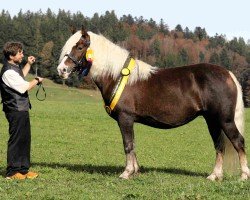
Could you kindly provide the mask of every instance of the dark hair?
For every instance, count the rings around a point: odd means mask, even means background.
[[[10,60],[10,56],[15,56],[17,53],[22,51],[23,50],[23,46],[22,43],[18,42],[9,42],[5,43],[5,44],[3,48],[3,53],[6,60]]]

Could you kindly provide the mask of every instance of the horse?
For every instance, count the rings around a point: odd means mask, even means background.
[[[94,33],[83,28],[74,33],[67,41],[62,49],[57,69],[60,77],[66,79],[74,72],[80,73],[84,70],[88,69],[90,75],[100,91],[104,102],[107,113],[117,122],[121,132],[126,160],[125,168],[119,177],[124,179],[128,179],[139,173],[139,166],[135,152],[134,131],[133,127],[134,123],[139,123],[153,127],[163,129],[175,128],[188,123],[193,120],[198,116],[203,116],[207,124],[209,132],[213,140],[215,151],[215,165],[213,171],[207,178],[212,181],[223,179],[223,160],[235,152],[241,167],[241,180],[246,180],[250,177],[250,173],[247,162],[244,138],[244,109],[241,86],[233,73],[220,66],[207,63],[194,64],[180,67],[166,68],[159,68],[146,63],[140,60],[131,57],[129,51],[114,43],[100,34]]]

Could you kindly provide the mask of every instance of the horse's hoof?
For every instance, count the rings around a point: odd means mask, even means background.
[[[207,179],[213,181],[217,181],[215,180],[222,181],[223,177],[220,175],[212,174],[208,176]]]
[[[212,174],[208,176],[207,179],[213,181],[217,180],[216,179],[216,176],[213,174]]]
[[[131,174],[129,172],[125,171],[119,176],[119,178],[128,180],[131,176]]]
[[[131,177],[127,176],[126,176],[122,174],[119,176],[119,178],[127,180]]]
[[[242,173],[240,180],[243,181],[249,180],[248,179],[250,176],[250,174],[244,173]]]

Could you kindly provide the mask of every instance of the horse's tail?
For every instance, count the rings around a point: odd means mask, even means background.
[[[237,89],[237,98],[235,110],[234,121],[238,130],[243,137],[244,137],[244,106],[242,94],[242,89],[240,84],[233,73],[229,71],[231,77],[236,85]],[[232,144],[227,137],[223,133],[224,137],[224,145],[225,149],[224,160],[224,165],[227,170],[228,171],[232,173],[238,172],[237,171],[237,170],[239,163],[239,158],[237,153]]]
[[[235,118],[234,116],[235,123],[239,132],[240,132],[243,137],[244,135],[244,106],[242,90],[240,83],[238,82],[236,78],[232,72],[230,72],[230,74],[235,83],[237,87],[237,101],[235,111]]]

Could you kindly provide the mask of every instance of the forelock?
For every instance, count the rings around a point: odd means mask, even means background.
[[[66,54],[70,52],[73,47],[73,45],[74,47],[79,40],[80,40],[81,36],[82,36],[81,31],[78,31],[70,37],[65,44],[63,48],[60,56],[59,63],[60,63],[65,55]]]

